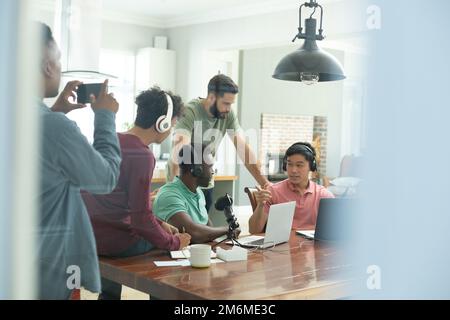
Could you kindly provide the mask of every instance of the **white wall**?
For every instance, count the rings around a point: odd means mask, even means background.
[[[53,12],[45,11],[38,11],[36,15],[33,17],[34,21],[38,21],[47,24],[53,31],[54,21],[54,14]]]
[[[41,22],[47,24],[53,30],[55,20],[54,16],[56,8],[56,0],[34,0],[28,2],[33,13],[32,20]]]
[[[154,36],[160,36],[158,35],[166,36],[167,32],[163,29],[149,27],[130,24],[112,22],[104,20],[102,24],[102,48],[121,50],[130,50],[135,51],[140,48],[149,47],[153,47],[153,40]]]

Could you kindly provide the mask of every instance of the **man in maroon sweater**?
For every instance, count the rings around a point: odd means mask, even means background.
[[[151,179],[155,165],[155,158],[148,146],[153,143],[161,143],[169,136],[171,127],[175,124],[183,108],[181,98],[170,93],[166,93],[157,87],[143,92],[136,98],[137,114],[134,127],[124,133],[118,133],[122,156],[119,180],[118,184],[112,193],[105,195],[95,195],[83,192],[82,196],[87,208],[93,227],[99,255],[118,257],[125,257],[143,254],[154,248],[173,250],[178,250],[187,246],[190,242],[191,236],[186,233],[179,233],[178,229],[156,218],[151,209],[150,190]],[[99,299],[120,299],[121,291],[121,285],[106,279],[102,278],[102,293]]]

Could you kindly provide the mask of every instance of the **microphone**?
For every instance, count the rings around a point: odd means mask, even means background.
[[[233,203],[233,201],[231,197],[230,197],[228,193],[226,193],[226,195],[220,198],[216,201],[215,206],[216,210],[221,211],[222,211],[227,207],[231,207]]]
[[[237,221],[237,218],[234,216],[232,207],[233,201],[229,194],[227,192],[226,195],[220,198],[216,201],[215,206],[216,210],[220,211],[224,211],[227,223],[228,223],[231,231],[236,229],[240,227]]]

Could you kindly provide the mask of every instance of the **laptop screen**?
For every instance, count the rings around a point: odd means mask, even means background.
[[[296,203],[297,202],[294,201],[290,202],[271,205],[270,207],[268,220],[265,235],[265,239],[264,243],[276,245],[276,244],[288,241],[289,240],[295,209]]]
[[[357,211],[357,200],[345,198],[325,198],[320,200],[319,209],[314,237],[315,240],[336,241],[346,241],[351,239],[354,230],[353,227],[355,223],[355,211]]]

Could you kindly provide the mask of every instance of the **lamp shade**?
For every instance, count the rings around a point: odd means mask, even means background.
[[[318,47],[316,41],[316,23],[315,19],[306,19],[306,30],[305,41],[302,47],[284,57],[278,64],[274,71],[273,78],[281,80],[294,81],[302,81],[302,74],[314,74],[319,76],[317,81],[321,82],[341,80],[346,78],[342,65],[335,57]]]
[[[301,73],[319,73],[319,82],[342,80],[346,78],[342,66],[338,60],[330,54],[318,48],[315,50],[308,50],[303,47],[284,57],[278,64],[272,77],[280,80],[295,81],[301,81]]]

